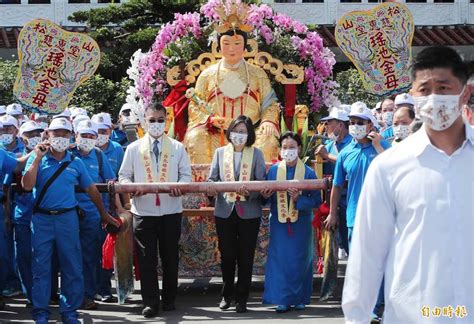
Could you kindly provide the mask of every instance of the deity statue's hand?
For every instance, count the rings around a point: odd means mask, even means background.
[[[226,118],[217,116],[213,116],[211,117],[210,118],[210,123],[215,127],[220,128],[224,128],[226,120]]]
[[[268,136],[274,135],[275,136],[279,136],[277,127],[271,122],[263,122],[261,125],[262,133],[263,135]]]

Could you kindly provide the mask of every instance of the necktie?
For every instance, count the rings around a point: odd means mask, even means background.
[[[153,143],[153,152],[155,156],[155,160],[158,166],[159,158],[159,144],[158,140],[155,140]]]
[[[156,166],[157,164],[157,170],[159,174],[159,167],[158,169],[159,161],[159,141],[157,140],[156,139],[153,143],[153,147],[152,149],[155,156]],[[161,202],[160,203],[160,198],[158,194],[156,194],[156,200],[155,202],[156,206],[160,206]]]

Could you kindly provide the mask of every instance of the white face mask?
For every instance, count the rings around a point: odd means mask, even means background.
[[[245,145],[247,141],[248,135],[249,134],[243,134],[235,132],[231,132],[229,137],[232,143],[233,144],[237,146]]]
[[[148,131],[151,136],[155,137],[159,137],[163,134],[165,130],[166,124],[165,122],[159,123],[160,122],[155,122],[153,123],[149,123],[148,126]]]
[[[67,150],[69,146],[70,141],[69,138],[59,137],[51,137],[50,140],[50,144],[53,149],[57,152],[63,152]]]
[[[393,122],[393,120],[394,112],[390,111],[388,111],[383,113],[382,118],[385,123],[387,126],[391,126]]]
[[[42,138],[40,137],[32,137],[27,139],[27,148],[31,150],[33,150],[36,146],[42,142]]]
[[[399,125],[393,127],[394,137],[402,140],[408,137],[410,133],[410,126],[408,125]]]
[[[288,163],[293,161],[298,158],[298,149],[285,149],[287,150],[282,149],[280,153],[280,155],[282,158],[282,159]]]
[[[2,134],[0,137],[0,143],[4,145],[8,145],[12,143],[14,138],[13,134]]]
[[[77,147],[81,150],[86,152],[90,152],[96,145],[97,144],[97,140],[96,139],[92,139],[79,137],[77,143]]]
[[[349,132],[352,137],[358,140],[360,140],[367,136],[367,129],[366,125],[350,125],[349,128]]]
[[[108,143],[109,139],[109,135],[99,134],[98,137],[97,142],[97,146],[101,147],[107,143]]]
[[[328,135],[328,136],[332,141],[336,141],[338,138],[340,134],[341,130],[340,126],[339,126],[335,128],[334,128],[333,132]]]
[[[426,96],[414,97],[415,105],[415,111],[418,117],[430,128],[436,131],[441,131],[450,127],[461,114],[461,106],[459,103],[460,97],[464,91],[464,87],[460,94],[454,95],[443,95],[433,94]]]
[[[131,122],[131,117],[129,116],[122,116],[121,121],[122,124],[130,124]]]

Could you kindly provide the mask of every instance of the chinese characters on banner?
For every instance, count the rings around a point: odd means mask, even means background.
[[[335,36],[339,46],[350,60],[354,63],[360,74],[367,92],[381,96],[400,92],[410,87],[409,67],[411,56],[411,45],[415,27],[412,14],[404,4],[391,2],[381,4],[368,11],[355,11],[347,13],[338,21],[335,31]]]
[[[24,26],[20,33],[18,41],[19,70],[14,87],[14,95],[23,105],[32,110],[50,114],[56,114],[62,112],[68,105],[77,87],[95,73],[100,61],[100,50],[96,42],[91,38],[84,34],[67,32],[48,20],[40,19],[35,19]]]

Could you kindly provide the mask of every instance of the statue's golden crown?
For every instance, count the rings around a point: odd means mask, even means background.
[[[223,3],[215,9],[218,15],[219,15],[220,21],[215,28],[218,34],[222,34],[227,32],[231,30],[235,31],[240,30],[247,33],[252,31],[253,27],[244,23],[250,9],[248,5],[243,3],[236,4],[236,3],[226,7]]]

